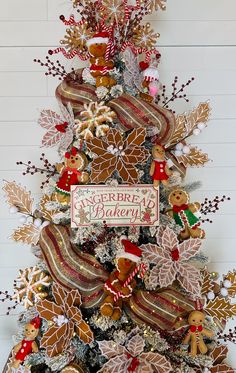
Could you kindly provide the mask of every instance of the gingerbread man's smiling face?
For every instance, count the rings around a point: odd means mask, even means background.
[[[189,325],[192,326],[198,326],[202,325],[205,319],[205,317],[203,313],[199,311],[194,311],[190,313],[188,320]]]
[[[133,262],[129,259],[125,258],[119,258],[117,262],[117,267],[118,271],[122,273],[123,274],[128,274],[132,271],[133,271],[136,265],[137,264]]]
[[[169,196],[169,201],[170,205],[180,206],[189,202],[189,197],[187,193],[183,190],[181,189],[177,189],[173,191],[172,191]]]
[[[96,57],[101,57],[105,56],[107,45],[108,44],[102,43],[97,43],[90,45],[88,49],[91,56]]]
[[[67,155],[65,159],[65,163],[67,167],[76,169],[80,171],[84,169],[87,165],[87,160],[86,156],[82,153],[78,153],[74,155],[73,154]]]

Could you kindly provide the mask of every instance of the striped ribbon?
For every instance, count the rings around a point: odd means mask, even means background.
[[[70,239],[71,231],[69,227],[51,224],[42,229],[39,243],[42,251],[43,256],[53,280],[57,282],[66,289],[79,289],[82,297],[82,306],[85,308],[99,307],[105,298],[104,285],[109,276],[100,263],[91,255],[81,252],[75,245],[71,244]],[[123,306],[128,315],[139,325],[144,324],[150,325],[156,330],[178,330],[187,325],[187,317],[189,313],[195,309],[195,302],[190,300],[176,289],[172,288],[170,289],[165,289],[159,292],[152,292],[135,289],[130,298],[125,302]],[[145,271],[144,265],[140,266],[140,275],[143,276]]]

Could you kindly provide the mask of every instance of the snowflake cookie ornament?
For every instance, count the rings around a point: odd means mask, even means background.
[[[47,297],[48,293],[47,289],[51,285],[52,281],[51,277],[36,266],[28,268],[19,271],[19,275],[15,281],[14,293],[11,299],[16,301],[18,304],[22,304],[26,309],[35,305],[39,301]]]
[[[75,120],[76,126],[76,133],[78,137],[87,140],[91,140],[94,136],[97,137],[105,136],[107,132],[108,132],[110,128],[109,124],[113,122],[116,117],[116,113],[112,109],[105,105],[103,101],[99,103],[97,102],[92,102],[88,104],[84,104],[84,110],[80,114],[80,118]]]

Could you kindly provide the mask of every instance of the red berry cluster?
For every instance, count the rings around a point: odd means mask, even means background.
[[[105,221],[103,222],[104,226],[104,229],[100,234],[96,236],[96,231],[92,232],[92,237],[93,235],[94,239],[88,238],[89,239],[84,239],[84,242],[81,247],[82,251],[92,254],[96,253],[95,252],[95,248],[100,244],[104,244],[105,242],[107,243],[113,239],[116,235],[115,233],[110,231]]]
[[[207,198],[206,197],[203,203],[201,203],[201,208],[200,210],[201,214],[205,216],[209,214],[215,213],[219,210],[219,206],[221,202],[222,203],[230,199],[231,198],[224,195],[220,198],[217,196],[212,200],[210,200]],[[207,218],[208,219],[201,219],[202,223],[207,222],[212,223],[213,221]]]
[[[46,180],[42,181],[41,186],[40,188],[43,189],[44,185],[49,183],[49,179],[57,173],[56,167],[49,162],[48,159],[45,158],[45,154],[43,153],[42,152],[40,159],[43,163],[43,167],[45,168],[36,167],[38,166],[33,165],[31,161],[28,161],[28,163],[25,163],[21,161],[16,162],[17,165],[22,165],[26,166],[26,169],[22,173],[24,176],[28,174],[33,175],[37,173],[45,174]]]
[[[235,329],[229,329],[228,334],[226,332],[225,334],[217,333],[218,339],[223,340],[225,342],[227,342],[228,341],[233,343],[236,344],[236,327],[233,328]]]
[[[7,301],[11,301],[13,300],[11,295],[9,295],[8,291],[0,291],[0,296],[3,296],[2,300],[1,298],[0,301],[3,302]],[[6,315],[9,315],[12,310],[16,309],[16,308],[18,304],[18,303],[16,300],[14,305],[7,308],[9,310],[6,313]]]
[[[181,89],[177,87],[178,79],[180,79],[176,75],[172,84],[172,92],[170,98],[166,93],[166,87],[167,86],[163,85],[162,90],[162,94],[157,96],[157,103],[161,103],[163,107],[169,108],[169,104],[172,102],[173,102],[178,99],[183,99],[187,102],[189,102],[189,99],[188,99],[186,94],[183,94],[184,91],[186,87],[190,85],[194,80],[195,78],[193,77],[186,82],[186,83],[181,85]],[[172,110],[171,110],[174,114],[176,112]]]
[[[45,73],[46,77],[50,75],[54,77],[58,77],[59,80],[63,80],[67,75],[67,73],[64,66],[62,66],[58,59],[54,64],[53,60],[52,62],[48,56],[46,56],[46,62],[43,62],[39,59],[34,59],[34,62],[39,63],[42,67],[46,67],[47,69],[47,71]],[[73,71],[74,71],[73,67],[72,70]]]

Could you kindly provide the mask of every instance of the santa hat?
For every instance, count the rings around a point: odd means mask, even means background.
[[[30,324],[34,326],[36,328],[34,329],[39,329],[40,327],[40,322],[41,324],[40,317],[38,316],[36,317],[32,320],[31,320]]]
[[[140,261],[142,253],[141,249],[129,241],[125,239],[124,239],[120,242],[123,244],[124,248],[124,249],[119,251],[117,254],[117,258],[125,258],[129,259],[133,262],[137,262],[136,263]]]
[[[158,81],[159,79],[159,73],[157,69],[157,67],[151,66],[147,68],[143,71],[143,75],[146,81]]]
[[[99,32],[95,34],[94,34],[92,38],[87,41],[87,45],[89,48],[89,46],[97,43],[100,44],[108,44],[109,40],[109,33],[107,32]]]

